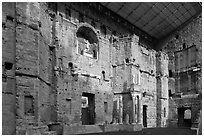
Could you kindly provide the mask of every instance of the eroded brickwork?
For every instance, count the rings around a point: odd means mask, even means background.
[[[184,113],[188,109],[192,110],[191,111],[191,119],[190,119],[192,128],[196,123],[196,119],[198,119],[201,101],[201,97],[202,89],[201,79],[202,53],[202,14],[193,20],[186,26],[169,37],[161,44],[164,46],[161,51],[168,53],[169,59],[169,73],[172,73],[169,76],[169,93],[170,97],[169,102],[170,100],[169,109],[169,116],[170,126],[186,126],[185,117]],[[181,108],[187,109],[186,110],[181,110]]]
[[[3,52],[2,59],[2,124],[2,134],[15,134],[16,124],[16,117],[15,119],[16,114],[15,110],[16,98],[16,93],[15,72],[15,49],[16,51],[15,42],[15,4],[13,3],[3,3],[2,6],[2,11],[3,9],[2,16],[2,54]]]
[[[162,52],[157,53],[155,50],[151,49],[149,44],[139,36],[133,35],[131,28],[122,26],[119,22],[109,16],[105,16],[110,12],[105,13],[96,8],[96,3],[91,4],[83,3],[16,3],[12,8],[14,13],[8,15],[12,10],[3,10],[3,45],[3,67],[5,68],[3,86],[3,105],[5,120],[3,123],[3,128],[11,127],[7,134],[56,134],[53,132],[47,132],[49,126],[60,124],[67,134],[69,127],[88,125],[129,124],[142,125],[146,127],[166,126],[166,122],[168,115],[168,97],[167,93],[168,87],[168,57]],[[10,71],[6,69],[11,64],[15,65]],[[12,119],[12,124],[7,122],[8,119]],[[9,79],[9,75],[16,79]],[[14,90],[15,93],[6,93]],[[15,21],[11,18],[15,16]],[[11,39],[16,42],[14,44]]]

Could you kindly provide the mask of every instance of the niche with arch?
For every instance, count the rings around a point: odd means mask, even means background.
[[[188,109],[184,111],[184,119],[191,119],[191,111],[192,110]]]
[[[87,26],[83,26],[79,27],[76,33],[77,39],[78,53],[82,55],[85,55],[92,58],[97,59],[98,57],[98,39],[97,35],[91,27]]]

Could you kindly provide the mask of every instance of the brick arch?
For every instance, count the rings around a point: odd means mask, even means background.
[[[99,38],[98,34],[94,28],[90,25],[87,23],[80,23],[77,28],[76,33],[77,38],[80,34],[80,33],[85,35],[86,36],[88,37],[85,39],[88,39],[90,43],[98,43],[99,42]]]

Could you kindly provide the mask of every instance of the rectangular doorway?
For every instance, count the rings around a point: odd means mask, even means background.
[[[81,113],[81,117],[82,125],[91,125],[95,124],[95,95],[90,93],[83,93],[82,96]]]
[[[178,108],[178,127],[191,127],[192,126],[191,119],[191,108],[189,107],[180,107],[182,108]]]
[[[146,127],[147,127],[147,105],[143,105],[143,126]]]

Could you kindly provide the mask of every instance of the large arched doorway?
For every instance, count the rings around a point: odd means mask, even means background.
[[[77,38],[78,53],[82,55],[83,55],[96,59],[98,58],[98,38],[96,33],[92,27],[87,25],[83,25],[79,27],[76,34]]]
[[[178,126],[181,127],[191,127],[192,123],[191,122],[191,108],[187,107],[180,107],[182,108],[178,108]]]

